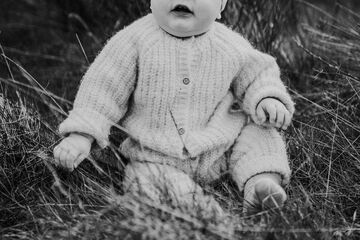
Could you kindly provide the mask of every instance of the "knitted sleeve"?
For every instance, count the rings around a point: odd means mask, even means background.
[[[292,114],[294,113],[294,104],[287,90],[280,77],[280,70],[274,58],[269,55],[256,50],[249,45],[244,51],[242,63],[242,67],[239,72],[233,83],[235,96],[242,101],[242,106],[244,111],[251,116],[252,120],[256,123],[260,123],[256,116],[256,109],[261,100],[268,98],[274,98],[282,102],[289,112]]]
[[[75,100],[73,109],[65,121],[60,124],[59,131],[63,135],[73,132],[85,133],[90,135],[95,138],[100,147],[104,148],[109,144],[108,137],[110,131],[110,127],[121,119],[127,110],[127,105],[129,97],[134,89],[136,74],[137,51],[135,46],[134,35],[129,27],[121,31],[111,38],[86,72],[82,80]]]

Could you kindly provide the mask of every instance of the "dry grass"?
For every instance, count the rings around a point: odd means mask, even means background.
[[[263,0],[251,1],[230,1],[223,20],[251,37],[252,42],[261,49],[276,55],[284,71],[284,77],[297,104],[297,111],[292,127],[287,134],[293,174],[292,181],[287,190],[291,198],[283,209],[272,212],[263,212],[249,218],[242,214],[242,196],[228,177],[205,189],[218,200],[227,212],[226,216],[219,216],[200,208],[180,207],[169,201],[165,190],[163,202],[152,202],[135,195],[123,194],[121,169],[99,163],[87,161],[71,174],[54,168],[51,163],[51,149],[59,138],[55,130],[64,113],[71,107],[70,103],[75,93],[80,75],[85,71],[87,64],[71,29],[75,28],[84,49],[91,61],[105,39],[115,31],[147,11],[146,0],[131,4],[90,1],[83,0],[76,3],[65,1],[56,4],[69,12],[67,26],[54,12],[56,7],[44,3],[50,13],[52,30],[49,34],[54,40],[42,50],[31,44],[11,47],[11,40],[5,39],[3,43],[7,59],[0,67],[0,80],[2,90],[11,101],[1,102],[0,129],[0,151],[2,158],[0,164],[0,239],[239,239],[360,239],[359,205],[360,199],[360,84],[359,80],[360,62],[360,16],[341,5],[337,6],[331,14],[301,1],[278,1],[275,5]],[[118,161],[114,153],[119,140],[114,133],[114,147],[108,151],[94,153],[94,160],[106,156]],[[303,13],[294,18],[295,8]],[[100,22],[117,23],[103,26]],[[87,16],[97,16],[100,20],[91,19]],[[37,26],[41,19],[37,19],[33,25]],[[64,28],[71,32],[67,36],[64,32]],[[113,14],[119,12],[124,13],[119,16]],[[101,16],[105,9],[111,9]],[[24,69],[31,69],[31,75]],[[32,16],[24,16],[28,21]]]

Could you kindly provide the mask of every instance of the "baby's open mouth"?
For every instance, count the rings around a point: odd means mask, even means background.
[[[176,5],[173,9],[172,12],[180,13],[189,14],[193,14],[193,13],[187,6],[179,4],[180,5]]]

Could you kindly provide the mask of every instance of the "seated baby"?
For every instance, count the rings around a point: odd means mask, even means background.
[[[217,179],[225,172],[230,174],[240,191],[244,191],[244,210],[249,213],[283,205],[287,197],[283,187],[289,182],[290,170],[284,141],[277,129],[286,129],[290,124],[294,109],[294,104],[280,78],[279,68],[273,57],[255,50],[243,37],[215,20],[220,18],[227,0],[200,0],[194,1],[172,0],[151,0],[151,13],[137,20],[111,38],[92,64],[84,76],[75,100],[73,109],[66,120],[59,127],[60,133],[66,136],[54,149],[54,156],[58,164],[73,171],[89,153],[93,141],[103,148],[109,145],[108,137],[111,126],[119,122],[128,134],[128,138],[121,144],[120,151],[130,161],[126,168],[125,187],[130,191],[140,191],[155,200],[161,199],[160,187],[168,187],[171,196],[182,202],[209,200],[218,209],[217,203],[203,193],[201,186]]]

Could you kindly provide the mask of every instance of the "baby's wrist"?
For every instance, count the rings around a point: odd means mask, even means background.
[[[285,105],[282,101],[277,98],[273,97],[266,97],[261,100],[260,101],[257,105],[257,108],[261,103],[266,102],[268,103],[266,104],[280,104],[285,106]],[[269,101],[270,99],[270,103]]]
[[[91,135],[83,133],[73,132],[75,133],[72,133],[68,136],[71,137],[82,137],[86,139],[91,143],[93,143],[94,139],[95,140]]]

